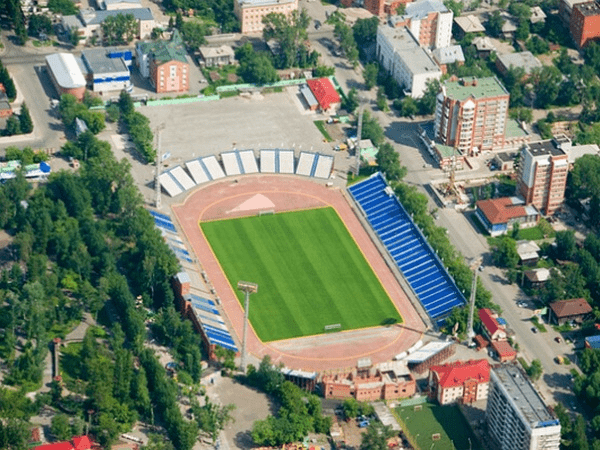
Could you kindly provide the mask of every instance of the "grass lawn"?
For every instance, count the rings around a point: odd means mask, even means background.
[[[342,330],[347,330],[395,323],[402,320],[398,312],[333,207],[202,223],[201,227],[224,271],[231,285],[235,288],[240,280],[255,282],[259,285],[258,293],[251,295],[250,320],[260,339],[264,342],[324,333],[324,326],[339,323]],[[242,292],[237,292],[238,299],[243,302]]]
[[[413,406],[396,409],[396,414],[404,424],[406,428],[421,450],[439,449],[458,450],[481,450],[479,443],[457,405],[443,406],[425,403],[420,411],[415,411]],[[440,433],[440,439],[435,441],[431,439],[434,433]]]

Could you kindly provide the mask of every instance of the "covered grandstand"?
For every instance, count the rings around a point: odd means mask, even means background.
[[[350,193],[363,212],[366,218],[429,316],[437,326],[441,324],[455,306],[463,306],[466,302],[462,294],[438,257],[386,182],[381,173],[377,173],[349,188]]]
[[[316,178],[329,179],[334,167],[334,157],[318,153],[306,152],[301,152],[296,166],[294,150],[288,149],[260,149],[259,164],[252,149],[246,150],[236,150],[220,153],[222,163],[213,155],[192,160],[185,163],[185,171],[183,166],[176,166],[160,174],[159,179],[161,186],[169,196],[175,197],[201,184],[227,177],[247,174],[266,173],[272,173],[293,174]]]

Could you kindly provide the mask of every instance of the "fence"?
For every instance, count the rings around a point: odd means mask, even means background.
[[[168,99],[148,100],[146,103],[147,106],[153,106],[172,105],[193,103],[198,102],[205,101],[218,100],[220,96],[216,95],[210,96],[202,96],[188,97],[182,98]]]
[[[282,80],[277,82],[260,85],[247,83],[230,85],[219,86],[216,88],[217,92],[224,92],[237,90],[250,89],[260,89],[278,87],[282,87],[306,83],[306,81],[304,78],[297,78],[299,79]]]

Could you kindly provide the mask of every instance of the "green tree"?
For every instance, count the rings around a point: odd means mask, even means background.
[[[501,236],[493,246],[493,259],[495,264],[500,267],[507,268],[515,268],[519,261],[519,257],[515,240],[507,236]]]
[[[235,409],[235,405],[231,404],[224,406],[219,406],[210,402],[207,396],[204,396],[204,406],[194,405],[192,406],[192,410],[200,429],[208,433],[215,443],[220,433],[230,422],[235,421],[232,415],[232,411]]]
[[[399,155],[390,143],[385,142],[380,145],[376,157],[376,162],[380,169],[385,175],[387,180],[391,182],[398,182],[407,174],[407,168],[400,165]]]
[[[355,111],[359,104],[358,92],[355,88],[351,88],[348,92],[346,96],[342,100],[342,106],[348,113],[352,113]]]
[[[21,134],[20,124],[18,118],[13,115],[7,119],[6,123],[6,127],[4,131],[4,135],[9,136],[11,136]]]
[[[33,122],[28,109],[24,102],[21,107],[21,111],[19,115],[19,122],[21,133],[26,134],[33,132]]]
[[[370,63],[365,66],[363,73],[363,76],[367,90],[371,90],[377,83],[377,79],[379,70],[379,67],[377,63]]]
[[[349,397],[344,400],[342,404],[343,413],[345,418],[351,419],[357,417],[359,410],[359,403],[354,397]]]
[[[549,105],[555,104],[556,101],[561,88],[562,75],[558,69],[554,66],[544,66],[540,69],[537,68],[532,71],[531,79],[534,86],[535,98],[534,104],[538,108],[545,108]]]
[[[331,67],[322,65],[318,65],[313,71],[313,76],[317,78],[333,76],[335,73],[335,67]]]
[[[372,421],[367,428],[366,433],[362,437],[360,448],[360,450],[387,450],[388,448],[387,441],[396,434],[395,433],[390,426],[384,425],[378,421]]]
[[[533,381],[537,381],[541,376],[543,372],[543,368],[540,360],[538,359],[534,359],[527,369],[527,373],[529,376]]]
[[[109,16],[102,22],[101,26],[103,39],[107,45],[125,45],[130,43],[137,36],[138,25],[137,21],[132,14],[122,14],[120,13],[115,16]]]
[[[505,20],[502,16],[500,10],[493,11],[488,20],[486,27],[487,32],[494,37],[498,37],[502,32],[502,28],[505,24]]]
[[[210,34],[208,27],[203,23],[195,21],[188,21],[183,23],[181,30],[184,41],[188,48],[195,49],[206,43],[205,35],[206,36]]]
[[[362,139],[370,139],[373,144],[378,147],[383,143],[384,137],[384,133],[382,128],[375,117],[365,110],[363,114],[362,133]]]
[[[307,30],[310,20],[306,9],[293,10],[289,17],[281,13],[270,13],[263,17],[262,21],[264,26],[263,31],[263,37],[265,41],[274,40],[279,44],[280,53],[276,58],[276,64],[278,68],[283,69],[296,66],[302,66],[299,62],[299,55],[304,47],[304,43],[307,39]]]
[[[365,47],[371,45],[376,41],[377,29],[379,22],[379,17],[373,17],[369,19],[358,19],[355,23],[352,28],[354,39],[357,45],[361,47]]]
[[[575,232],[572,230],[567,230],[563,231],[559,231],[556,233],[555,240],[556,247],[555,248],[556,256],[558,259],[570,261],[574,258],[576,250],[576,245]]]
[[[69,417],[65,414],[59,413],[54,416],[51,421],[51,431],[57,440],[62,441],[69,439],[71,437],[71,433]]]
[[[72,1],[68,0],[48,0],[48,7],[50,11],[56,14],[67,15],[73,15],[77,14],[79,10]]]
[[[463,2],[459,0],[445,0],[443,3],[449,10],[453,12],[453,16],[455,17],[459,17],[462,13],[464,6]]]
[[[42,33],[49,35],[53,34],[53,27],[51,18],[46,15],[40,14],[33,14],[29,17],[28,26],[28,33],[30,36],[37,37]]]
[[[432,79],[427,81],[425,91],[422,97],[417,100],[417,104],[420,115],[429,115],[434,113],[436,104],[436,100],[437,96],[440,91],[441,87],[439,81],[436,79]]]
[[[521,107],[516,108],[509,109],[509,117],[513,119],[527,123],[531,123],[533,120],[533,111],[531,108]]]

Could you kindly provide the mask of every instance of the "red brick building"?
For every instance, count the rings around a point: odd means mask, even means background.
[[[526,144],[521,153],[517,185],[518,192],[525,200],[526,205],[532,205],[544,214],[550,216],[563,204],[569,166],[568,155],[565,150],[570,146],[570,141],[566,138],[557,137],[554,139]]]
[[[340,97],[332,83],[328,78],[320,78],[318,79],[311,79],[307,81],[307,85],[318,103],[319,108],[324,112],[334,110],[340,106],[341,102]]]
[[[138,66],[143,77],[149,77],[150,81],[157,93],[174,92],[187,92],[189,88],[189,65],[185,48],[183,41],[180,35],[176,30],[169,41],[160,40],[149,42],[141,42],[136,45],[136,57]]]
[[[589,41],[597,39],[600,37],[600,4],[596,1],[591,1],[574,5],[572,11],[570,21],[570,29],[571,35],[576,45],[580,48],[585,47]]]
[[[435,135],[440,143],[457,149],[466,156],[475,156],[484,151],[504,148],[505,142],[505,135],[509,101],[509,93],[496,77],[480,78],[468,78],[458,79],[454,77],[442,84],[440,92],[437,97],[434,123]]]
[[[381,18],[390,15],[392,16],[397,14],[397,10],[400,5],[404,5],[408,4],[412,2],[412,0],[364,0],[364,8],[373,14]],[[342,4],[347,7],[352,6],[353,2],[352,0],[342,0]]]
[[[430,396],[436,399],[440,405],[458,402],[469,404],[487,398],[489,385],[490,371],[490,366],[487,360],[481,359],[479,360],[459,361],[437,366],[431,366],[429,374],[429,382]]]
[[[321,381],[323,386],[324,397],[341,399],[352,397],[359,401],[391,400],[410,397],[416,393],[416,381],[404,363],[398,361],[371,366],[370,361],[359,361],[356,369],[350,372],[327,374],[322,375]]]

